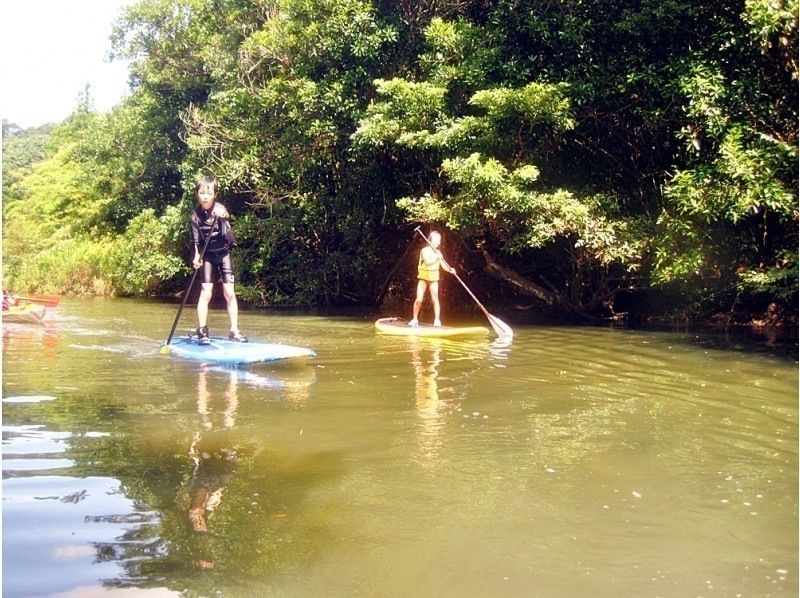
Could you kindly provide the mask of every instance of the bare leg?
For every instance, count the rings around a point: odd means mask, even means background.
[[[414,325],[418,324],[418,318],[424,296],[425,290],[427,285],[426,281],[418,280],[418,283],[416,293],[416,297],[413,306],[413,317],[410,324]]]
[[[233,332],[239,332],[238,325],[238,302],[235,294],[234,283],[223,283],[223,291],[227,304],[227,309],[230,320],[230,330]]]
[[[197,306],[198,326],[201,328],[207,325],[208,310],[209,303],[212,297],[213,287],[213,283],[202,283],[201,287],[201,291]]]
[[[429,282],[429,291],[430,293],[434,311],[434,326],[441,326],[440,314],[441,310],[440,305],[438,294],[438,282]]]

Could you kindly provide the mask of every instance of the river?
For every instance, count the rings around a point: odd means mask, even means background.
[[[379,336],[372,330],[373,317],[296,315],[257,311],[243,312],[241,327],[251,338],[314,348],[318,356],[303,366],[218,369],[160,354],[159,348],[175,314],[175,305],[133,300],[63,300],[41,326],[3,326],[3,596],[473,596],[796,596],[798,592],[798,369],[796,345],[783,352],[760,343],[699,334],[582,327],[521,327],[510,345],[484,339],[460,341]],[[215,309],[211,315],[212,332],[226,330],[227,314]],[[193,313],[186,311],[179,330],[192,326]]]

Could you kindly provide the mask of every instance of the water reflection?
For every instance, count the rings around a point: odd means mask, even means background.
[[[164,505],[161,533],[168,551],[150,566],[150,575],[171,577],[174,590],[187,587],[201,595],[213,594],[219,581],[274,575],[284,568],[308,560],[323,543],[313,515],[305,513],[304,504],[307,495],[340,471],[338,457],[330,453],[288,450],[270,439],[275,427],[274,418],[307,402],[310,388],[317,379],[312,368],[257,371],[204,367],[193,373],[194,386],[191,398],[191,415],[184,416],[182,457],[173,466],[172,502]],[[205,577],[196,578],[199,569]]]
[[[499,337],[489,343],[489,353],[497,360],[504,360],[508,359],[511,353],[511,349],[513,342],[513,337]]]
[[[415,405],[419,426],[417,437],[418,447],[418,462],[426,468],[430,468],[440,465],[443,460],[442,452],[443,440],[442,434],[445,426],[445,413],[448,408],[447,396],[452,394],[452,388],[440,388],[440,369],[443,363],[443,339],[431,339],[411,338],[410,361],[414,376]],[[444,401],[440,396],[444,394]]]
[[[208,386],[208,373],[202,369],[198,374],[197,391],[197,402],[198,424],[187,453],[193,465],[190,480],[179,490],[176,502],[188,511],[188,518],[195,532],[208,532],[208,519],[220,503],[227,484],[235,471],[237,450],[234,442],[230,435],[225,433],[234,427],[238,404],[237,377],[233,371],[229,374],[229,381],[222,398],[223,408],[219,415],[212,410],[212,399]],[[214,419],[220,419],[215,430]]]
[[[48,595],[80,586],[87,592],[100,589],[98,584],[122,586],[134,583],[140,576],[139,563],[157,554],[159,543],[152,530],[159,525],[159,515],[146,506],[125,496],[119,479],[93,471],[93,475],[81,475],[87,456],[104,454],[103,445],[113,443],[108,433],[59,431],[46,424],[30,423],[42,415],[39,409],[58,405],[63,399],[54,396],[16,395],[4,399],[3,453],[3,566],[3,592],[7,595]]]
[[[547,595],[797,595],[797,367],[783,359],[713,348],[690,337],[614,330],[534,328],[519,330],[512,347],[490,340],[404,339],[378,338],[362,324],[319,318],[244,314],[251,332],[315,346],[320,356],[313,368],[223,370],[153,355],[175,311],[151,303],[106,301],[63,306],[55,362],[41,360],[41,338],[12,336],[4,351],[4,589],[8,595],[83,595],[111,588],[166,588],[185,596],[293,596],[408,595],[424,586],[426,595]]]
[[[312,366],[304,365],[299,367],[279,367],[263,372],[255,372],[244,368],[219,366],[207,367],[203,372],[213,372],[228,376],[237,383],[262,390],[281,391],[275,396],[296,403],[305,403],[309,396],[310,388],[316,381],[316,371]],[[264,396],[273,396],[272,392]]]
[[[439,367],[442,361],[442,346],[435,339],[431,339],[427,346],[423,346],[424,341],[417,339],[412,339],[411,362],[415,377],[415,390],[416,406],[421,417],[436,416],[439,403],[439,390],[438,385]]]
[[[4,360],[8,357],[7,352],[11,346],[23,347],[29,350],[35,347],[38,351],[38,357],[52,363],[57,355],[56,349],[59,343],[59,328],[57,323],[49,320],[45,320],[33,324],[11,323],[2,322],[2,343]]]

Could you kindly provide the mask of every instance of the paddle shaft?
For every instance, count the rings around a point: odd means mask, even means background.
[[[398,268],[409,252],[415,240],[412,238],[400,258],[395,262],[394,266],[387,277],[380,293],[375,301],[375,306],[379,307],[389,288],[389,286]]]
[[[196,268],[191,277],[183,298],[167,339],[164,345],[167,346],[169,345],[173,336],[182,312],[187,301],[195,280],[200,268]],[[212,236],[214,228],[219,217],[215,214],[212,221],[208,236],[203,245],[200,255],[200,260],[202,261]]]

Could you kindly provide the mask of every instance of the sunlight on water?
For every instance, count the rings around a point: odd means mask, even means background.
[[[725,343],[697,335],[588,328],[519,328],[513,341],[432,339],[375,335],[372,319],[243,312],[242,328],[253,339],[311,347],[318,357],[300,367],[219,368],[162,355],[159,351],[176,306],[123,300],[63,301],[39,329],[8,325],[3,328],[3,595],[91,596],[96,595],[342,595],[439,596],[604,595],[796,596],[797,592],[797,360],[757,344]],[[225,312],[213,311],[210,324],[224,330]],[[181,326],[190,328],[192,314],[186,313]]]

